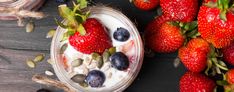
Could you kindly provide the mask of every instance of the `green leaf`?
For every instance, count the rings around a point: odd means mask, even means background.
[[[82,24],[79,24],[78,27],[77,31],[82,35],[85,35],[86,33],[85,29]]]
[[[55,17],[54,21],[55,19],[56,24],[63,28],[68,28],[68,26],[63,24],[64,23],[59,22]]]
[[[72,10],[68,7],[66,6],[68,5],[62,4],[64,5],[59,5],[58,8],[60,16],[64,17],[62,18],[67,18],[68,16],[72,16],[71,15]]]
[[[220,17],[223,21],[227,21],[226,14],[226,10],[225,10],[220,13]]]
[[[77,0],[77,3],[81,4],[80,5],[80,9],[86,8],[88,3],[86,0]]]
[[[62,42],[68,39],[69,35],[67,31],[66,33],[64,33],[62,38],[60,42]]]
[[[219,80],[215,82],[218,84],[216,85],[223,86],[228,85],[228,82],[224,80]]]

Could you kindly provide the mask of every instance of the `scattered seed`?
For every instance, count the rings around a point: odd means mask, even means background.
[[[83,66],[77,67],[74,68],[74,72],[79,73],[77,74],[82,74],[87,75],[89,71],[89,70],[85,65],[81,65]]]
[[[104,64],[105,63],[109,61],[110,54],[109,51],[105,50],[107,51],[104,51],[102,56]]]
[[[92,60],[91,64],[87,66],[87,68],[92,69],[96,68],[98,64],[97,65],[97,61],[93,60]]]
[[[97,57],[96,63],[98,68],[100,69],[103,65],[103,59],[100,55],[99,57]]]
[[[48,70],[47,71],[46,69],[45,74],[49,76],[53,76],[54,74],[54,73]]]
[[[46,38],[52,38],[54,35],[56,31],[55,29],[51,29],[47,34]]]
[[[85,75],[81,74],[77,74],[75,75],[70,79],[74,82],[79,83],[85,82],[84,81],[86,77]]]
[[[90,57],[85,57],[84,62],[83,63],[87,66],[91,64],[91,60]]]
[[[36,64],[31,60],[27,60],[26,62],[28,67],[31,68],[35,68]]]
[[[67,48],[68,44],[66,43],[64,44],[63,44],[60,50],[60,54],[63,54],[64,52]]]
[[[100,55],[99,54],[94,52],[95,53],[91,53],[91,55],[92,59],[97,60],[97,59]]]
[[[80,85],[80,86],[84,87],[88,87],[88,84],[85,82],[79,83]]]
[[[33,62],[34,60],[35,63],[40,62],[44,59],[44,54],[39,54],[34,58]]]
[[[174,60],[173,64],[176,69],[180,64],[180,59],[178,57]]]
[[[73,61],[72,60],[72,64],[71,62],[72,67],[77,67],[81,65],[82,65],[83,61],[84,60],[80,58],[78,59],[77,59]]]
[[[109,52],[111,55],[115,53],[116,51],[116,47],[111,47],[109,50]]]
[[[26,26],[26,32],[28,32],[29,33],[34,31],[34,23],[35,22],[31,21],[27,23]]]
[[[113,73],[109,72],[107,78],[111,79],[110,78],[112,77],[112,74]]]
[[[49,64],[53,65],[53,62],[50,57],[47,61]]]

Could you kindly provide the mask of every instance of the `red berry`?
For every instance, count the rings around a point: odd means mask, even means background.
[[[224,61],[225,61],[234,66],[234,43],[231,44],[231,45],[222,49],[223,57]]]
[[[185,46],[179,49],[179,57],[181,61],[187,69],[193,72],[200,72],[204,70],[206,68],[207,64],[207,57],[210,49],[209,48],[209,44],[204,40],[200,38],[197,38],[190,40],[187,45],[188,46]]]
[[[133,0],[134,5],[138,8],[142,10],[150,10],[156,8],[159,3],[159,0]]]
[[[84,29],[85,27],[86,34],[81,36],[79,32],[77,32],[73,35],[69,37],[69,43],[77,50],[83,53],[87,54],[91,54],[93,52],[100,53],[100,54],[104,52],[104,50],[109,48],[113,46],[112,45],[110,37],[109,37],[105,28],[97,19],[93,18],[89,18],[83,23]]]
[[[160,5],[162,9],[163,13],[164,14],[169,17],[174,21],[189,22],[193,21],[196,18],[198,10],[198,0],[160,0]]]
[[[229,69],[231,70],[228,70],[227,74],[226,72],[227,82],[230,84],[234,84],[234,69]]]
[[[173,25],[169,22],[164,22],[166,23],[163,23],[161,27],[150,36],[150,40],[146,42],[149,42],[147,43],[150,48],[156,52],[163,53],[167,53],[174,52],[180,48],[183,44],[185,39],[184,38],[179,27]]]
[[[215,86],[216,86],[214,81],[210,79],[204,75],[198,73],[188,72],[186,73],[181,77],[179,87],[180,85],[180,92],[214,92]]]
[[[198,15],[198,30],[201,34],[201,37],[214,45],[214,47],[218,48],[222,48],[227,46],[231,44],[232,41],[234,41],[234,13],[230,12],[232,11],[226,11],[228,12],[224,14],[224,16],[226,19],[227,20],[223,20],[221,17],[222,10],[217,7],[211,7],[203,5],[202,7],[201,5]]]

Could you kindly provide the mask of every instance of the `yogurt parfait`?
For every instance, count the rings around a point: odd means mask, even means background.
[[[136,28],[132,22],[128,18],[118,11],[111,8],[106,7],[102,6],[95,6],[87,8],[85,12],[78,9],[80,5],[74,6],[73,10],[69,8],[65,5],[59,6],[60,15],[66,20],[61,23],[57,22],[59,26],[53,39],[51,49],[51,55],[54,62],[53,66],[57,75],[59,79],[78,91],[93,91],[97,92],[116,91],[122,91],[130,85],[137,75],[141,67],[143,59],[143,48],[142,41]]]

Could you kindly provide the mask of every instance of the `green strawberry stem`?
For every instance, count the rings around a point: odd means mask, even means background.
[[[218,7],[221,11],[220,16],[220,17],[222,20],[227,21],[226,14],[229,7],[229,0],[219,0],[217,1]]]
[[[86,0],[77,0],[78,5],[74,2],[73,1],[73,6],[74,7],[70,8],[66,5],[64,4],[59,6],[58,8],[60,16],[66,20],[67,22],[67,24],[66,25],[60,22],[56,19],[55,20],[58,25],[63,28],[67,29],[67,31],[64,35],[62,39],[62,41],[67,39],[69,36],[73,35],[77,32],[79,32],[80,35],[85,35],[86,33],[86,31],[82,24],[84,22],[85,22],[88,17],[89,17],[90,13],[89,11],[83,12],[82,9],[86,8],[88,3],[87,2]]]

